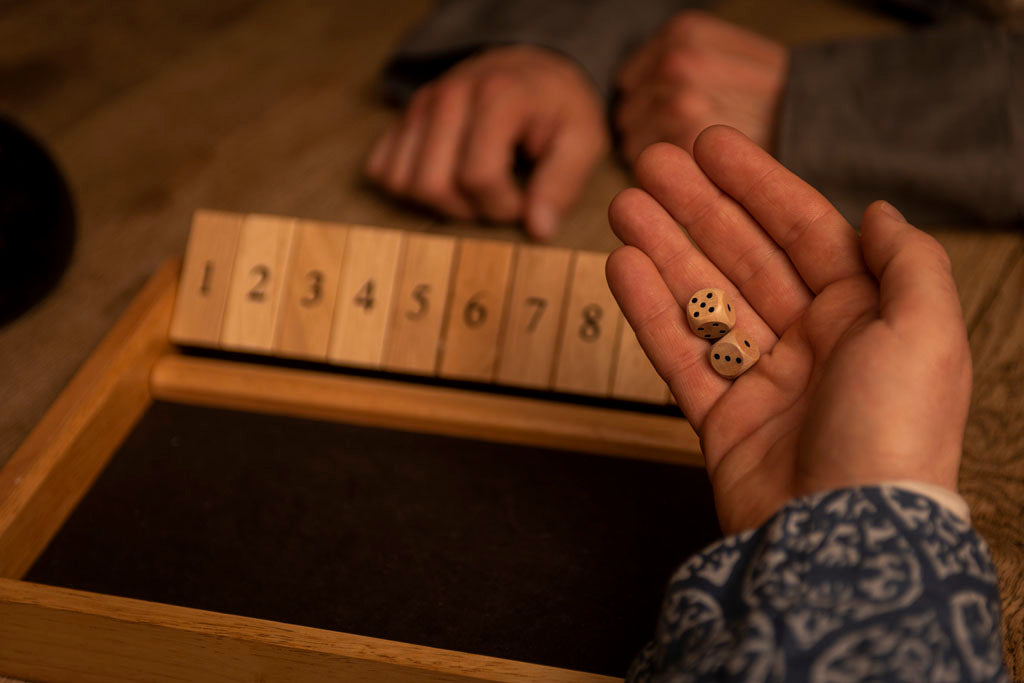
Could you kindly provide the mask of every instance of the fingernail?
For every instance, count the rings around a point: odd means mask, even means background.
[[[880,209],[890,217],[901,222],[907,222],[906,219],[901,212],[888,202],[883,200],[880,204]]]
[[[554,236],[557,229],[558,218],[556,213],[551,206],[544,204],[535,204],[530,213],[529,220],[534,237],[541,240],[545,240]]]

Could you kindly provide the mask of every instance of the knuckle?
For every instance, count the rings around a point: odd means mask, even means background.
[[[688,90],[681,90],[673,94],[664,104],[664,112],[673,118],[689,122],[702,121],[710,115],[710,105],[706,98],[695,92]]]
[[[501,182],[500,173],[490,168],[467,164],[459,173],[458,178],[459,186],[468,193],[474,196],[486,195],[494,192]]]
[[[708,19],[707,15],[701,11],[693,10],[687,10],[674,15],[670,20],[668,24],[668,32],[669,36],[676,40],[685,42],[691,39],[695,33],[699,32],[706,26]]]
[[[705,68],[703,55],[694,49],[683,47],[675,47],[662,54],[657,66],[657,73],[662,80],[681,83],[692,83],[698,79]]]
[[[478,99],[484,101],[490,101],[499,100],[507,96],[515,86],[515,78],[510,74],[503,70],[495,70],[481,77],[477,85],[476,94]]]

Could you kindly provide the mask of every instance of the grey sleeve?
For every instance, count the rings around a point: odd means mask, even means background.
[[[1024,35],[1005,28],[978,24],[954,24],[881,40],[803,46],[793,49],[789,78],[780,111],[778,156],[782,162],[830,198],[851,222],[858,222],[865,206],[875,199],[887,199],[918,224],[991,223],[1021,223],[1024,216]]]
[[[559,52],[577,61],[605,97],[611,92],[615,70],[625,56],[677,10],[708,4],[700,0],[646,0],[640,3],[623,0],[442,0],[434,11],[406,37],[384,70],[384,83],[390,95],[400,101],[406,99],[417,87],[434,78],[459,60],[489,46],[522,43],[542,46]]]

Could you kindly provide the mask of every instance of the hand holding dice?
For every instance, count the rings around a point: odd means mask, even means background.
[[[827,200],[735,130],[714,126],[699,136],[692,155],[667,143],[650,146],[635,163],[639,187],[621,192],[609,209],[610,225],[625,245],[608,257],[607,274],[613,293],[658,373],[667,380],[682,411],[699,435],[722,529],[727,533],[758,526],[790,498],[831,489],[901,480],[930,483],[955,491],[971,384],[970,351],[948,258],[937,241],[910,225],[892,207],[880,202],[867,208],[859,234]],[[730,382],[758,360],[757,371]]]
[[[752,367],[760,357],[758,346],[750,336],[741,331],[733,330],[736,316],[725,290],[708,288],[695,292],[687,305],[687,319],[692,331],[698,336],[713,342],[708,355],[713,369],[722,376],[730,379],[735,378]]]

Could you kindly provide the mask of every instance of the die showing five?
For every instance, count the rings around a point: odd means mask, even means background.
[[[708,288],[700,290],[692,295],[687,304],[687,320],[694,334],[708,340],[715,341],[731,331],[735,324],[736,315],[724,290]]]
[[[694,334],[713,343],[708,356],[712,367],[717,373],[726,378],[735,378],[750,368],[760,358],[759,350],[753,339],[744,332],[735,329],[736,314],[724,289],[704,288],[692,294],[686,305],[687,320]]]

